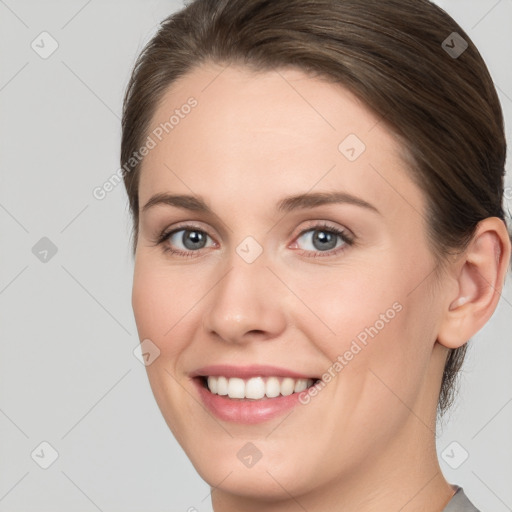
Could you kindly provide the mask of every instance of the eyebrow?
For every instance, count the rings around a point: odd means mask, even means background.
[[[344,203],[361,207],[375,212],[380,214],[379,210],[374,206],[366,201],[354,195],[343,192],[319,192],[315,193],[307,193],[290,196],[284,198],[277,203],[276,211],[285,212],[296,210],[312,208],[328,204]],[[165,205],[172,206],[184,209],[213,215],[212,211],[201,197],[190,195],[176,195],[165,193],[160,193],[152,196],[142,209],[142,213],[157,205]]]

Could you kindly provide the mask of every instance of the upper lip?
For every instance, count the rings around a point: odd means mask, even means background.
[[[316,379],[317,377],[309,375],[285,368],[268,365],[254,365],[236,366],[224,364],[218,364],[216,365],[210,365],[199,368],[193,371],[188,374],[192,377],[221,376],[229,378],[236,377],[245,379],[260,376],[264,377],[268,376],[287,377],[298,379]]]

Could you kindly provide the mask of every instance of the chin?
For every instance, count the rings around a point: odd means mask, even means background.
[[[318,479],[323,473],[322,464],[307,464],[305,455],[297,445],[271,443],[262,439],[250,440],[238,438],[225,437],[222,442],[213,438],[207,439],[206,435],[185,439],[182,446],[201,478],[211,486],[230,494],[242,496],[259,501],[274,501],[300,495],[321,484]]]

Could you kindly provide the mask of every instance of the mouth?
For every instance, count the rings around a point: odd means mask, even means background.
[[[189,373],[204,407],[219,419],[232,423],[252,425],[274,419],[300,404],[305,405],[304,394],[321,379],[309,373],[303,373],[284,367],[256,364],[235,366],[227,364],[216,364],[203,367]]]
[[[229,377],[220,375],[200,376],[195,377],[201,386],[210,392],[211,394],[234,400],[261,401],[275,398],[283,396],[289,396],[295,393],[300,393],[315,385],[321,379],[311,378],[297,378],[277,376],[257,376],[249,378]]]

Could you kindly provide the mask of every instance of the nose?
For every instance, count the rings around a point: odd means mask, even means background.
[[[264,258],[260,256],[255,262],[248,263],[234,253],[229,262],[229,267],[208,295],[209,300],[205,303],[206,309],[203,315],[203,327],[209,335],[230,343],[246,343],[252,340],[268,340],[278,337],[284,330],[286,326],[286,307],[284,301],[284,291],[275,276],[267,266]]]

